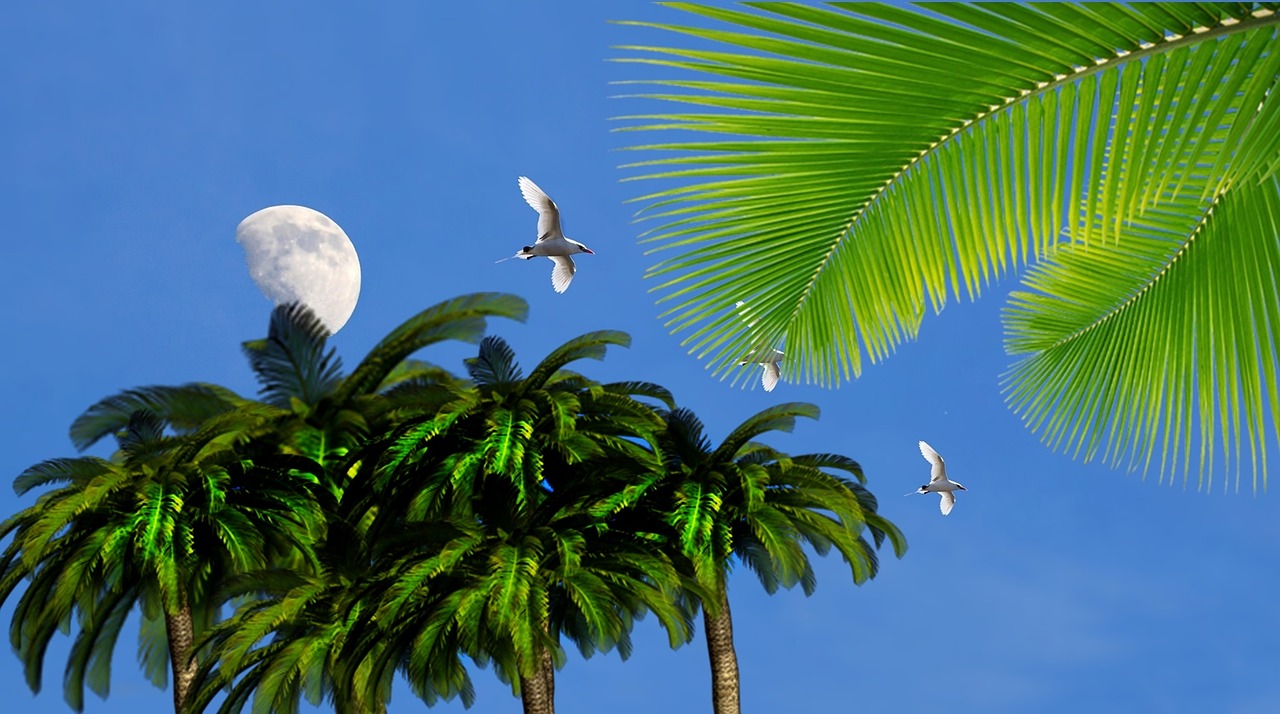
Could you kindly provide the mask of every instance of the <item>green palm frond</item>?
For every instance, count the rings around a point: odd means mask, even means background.
[[[170,665],[166,624],[161,610],[157,604],[152,606],[153,598],[144,598],[141,609],[137,643],[137,659],[139,666],[147,680],[158,689],[163,689],[168,685]]]
[[[636,381],[601,384],[599,388],[608,393],[626,395],[630,397],[644,397],[661,402],[668,409],[675,409],[675,398],[668,389],[656,383]]]
[[[333,348],[326,349],[329,332],[312,310],[301,303],[290,303],[273,308],[267,338],[243,342],[243,350],[261,386],[259,392],[267,403],[284,409],[291,408],[291,400],[296,399],[307,405],[315,405],[322,397],[331,392],[341,377],[341,361]]]
[[[755,438],[770,431],[791,432],[794,428],[796,417],[818,419],[820,411],[817,406],[809,403],[793,402],[769,407],[746,419],[727,436],[711,457],[713,461],[726,461],[735,457]]]
[[[477,293],[459,297],[439,303],[420,312],[393,330],[376,345],[349,376],[344,380],[335,397],[340,404],[355,394],[368,393],[376,389],[401,362],[423,347],[445,340],[478,341],[484,333],[487,317],[502,317],[523,322],[527,318],[527,302],[515,295],[499,293]]]
[[[692,410],[687,408],[677,408],[663,414],[666,427],[664,442],[665,451],[668,461],[668,468],[679,469],[683,464],[692,468],[701,461],[703,456],[712,450],[711,442],[705,431],[705,426]]]
[[[114,434],[125,427],[133,413],[143,410],[156,414],[170,427],[180,433],[191,431],[201,425],[206,419],[242,404],[246,401],[234,392],[218,385],[206,383],[191,383],[178,386],[153,386],[131,389],[103,399],[90,407],[73,422],[69,433],[76,449],[83,451],[107,436]]]
[[[144,455],[164,446],[164,422],[155,414],[146,410],[139,410],[130,415],[129,420],[124,429],[119,432],[117,439],[120,450],[130,458],[135,458],[140,455]]]
[[[843,2],[821,7],[786,3],[752,3],[732,8],[677,3],[699,26],[636,24],[680,40],[689,47],[630,46],[623,61],[670,77],[637,82],[660,88],[639,97],[674,109],[670,112],[627,117],[627,130],[669,134],[672,140],[631,147],[661,156],[629,165],[660,186],[645,196],[641,216],[653,225],[645,238],[667,257],[651,267],[670,327],[721,375],[738,369],[738,357],[764,342],[786,351],[783,369],[792,377],[828,384],[860,374],[864,355],[876,362],[917,334],[926,309],[940,310],[952,296],[975,298],[991,282],[1068,244],[1138,253],[1144,218],[1160,210],[1183,218],[1182,245],[1190,244],[1204,209],[1237,191],[1261,201],[1250,187],[1267,186],[1280,165],[1280,62],[1277,3],[993,4],[925,3],[916,8]],[[1038,417],[1064,420],[1089,445],[1113,412],[1090,407],[1084,413]],[[1205,315],[1163,308],[1162,323],[1201,321]],[[1269,240],[1265,220],[1236,224],[1264,232],[1240,236],[1242,242]],[[1222,416],[1203,435],[1214,442],[1232,439]],[[1247,422],[1259,423],[1268,400],[1250,396]],[[755,320],[745,322],[733,307],[738,299],[750,302]],[[1228,323],[1200,324],[1193,330],[1233,333]],[[1170,436],[1172,451],[1187,449],[1186,431]],[[1163,259],[1149,254],[1143,270],[1156,275]],[[1062,289],[1088,288],[1081,270]],[[1080,391],[1081,403],[1107,401],[1104,394]],[[1228,311],[1257,319],[1244,302]],[[1030,382],[1010,387],[1019,393],[1036,390]],[[1158,424],[1176,428],[1189,414]],[[1231,348],[1240,356],[1251,350],[1242,342]]]
[[[504,339],[494,336],[488,336],[481,341],[477,356],[463,361],[469,375],[476,384],[488,387],[504,388],[521,380],[524,376],[516,360],[514,351]]]
[[[444,368],[427,361],[409,358],[404,360],[391,370],[374,391],[381,393],[389,393],[407,384],[420,383],[433,385],[451,382],[458,378]]]
[[[800,582],[807,595],[812,594],[816,585],[815,574],[798,538],[798,533],[790,519],[777,509],[757,507],[751,511],[748,522],[735,534],[734,549],[748,566],[760,576],[761,583],[771,595],[779,585],[789,588]],[[767,570],[768,577],[759,574]],[[755,547],[747,547],[748,542]]]
[[[25,470],[15,479],[13,487],[16,494],[21,496],[36,488],[61,482],[83,484],[111,470],[112,464],[107,460],[95,457],[83,457],[79,458],[61,458],[51,459],[32,466]],[[0,528],[0,537],[7,532],[9,528]]]
[[[119,590],[105,593],[103,597],[81,612],[80,630],[68,655],[63,684],[64,699],[76,712],[83,711],[85,686],[104,699],[108,696],[111,668],[111,658],[121,630],[134,602],[135,593]]]
[[[792,457],[793,463],[815,469],[836,469],[844,471],[854,477],[858,484],[865,484],[866,478],[861,466],[857,461],[845,455],[824,453],[811,453]]]
[[[1049,445],[1089,459],[1099,455],[1111,464],[1146,470],[1154,464],[1160,473],[1195,472],[1202,487],[1212,477],[1214,453],[1220,453],[1239,471],[1242,462],[1252,462],[1251,481],[1256,490],[1265,473],[1267,430],[1280,422],[1280,391],[1276,391],[1280,361],[1273,338],[1280,324],[1275,276],[1280,274],[1280,181],[1274,177],[1263,183],[1239,185],[1212,202],[1200,202],[1198,224],[1188,228],[1184,211],[1173,205],[1151,210],[1126,227],[1124,241],[1115,249],[1084,245],[1061,251],[1054,261],[1037,265],[1024,281],[1033,292],[1015,292],[1005,316],[1009,352],[1023,356],[1005,377],[1012,405]]]
[[[540,387],[548,381],[556,372],[569,363],[583,359],[603,360],[609,345],[629,347],[632,340],[627,333],[613,330],[601,330],[584,334],[567,341],[548,354],[531,372],[526,380],[528,384]]]
[[[592,385],[574,395],[582,408],[578,420],[579,428],[587,428],[594,434],[612,433],[633,436],[644,436],[664,427],[660,410],[635,398],[641,396],[661,399],[660,395],[647,390],[648,383],[626,383],[609,385]],[[670,406],[675,405],[673,400],[664,404]]]
[[[242,604],[232,617],[212,628],[207,642],[212,654],[197,673],[197,712],[225,687],[230,690],[219,712],[240,712],[252,697],[252,711],[297,711],[302,698],[317,706],[327,698],[332,699],[341,711],[379,711],[390,693],[390,682],[370,671],[365,656],[349,657],[348,639],[361,636],[369,627],[360,596],[371,581],[346,582],[331,570],[318,576],[297,577],[274,571],[262,571],[244,576],[241,587],[259,588],[267,596]]]

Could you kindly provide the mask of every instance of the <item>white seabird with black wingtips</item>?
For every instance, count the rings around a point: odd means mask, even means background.
[[[963,485],[949,480],[946,474],[945,464],[943,459],[930,445],[923,441],[919,441],[919,446],[922,456],[932,465],[930,483],[921,486],[918,490],[906,495],[934,493],[939,493],[941,497],[940,508],[941,513],[945,516],[949,514],[955,505],[955,490],[967,490]]]
[[[558,293],[563,293],[569,286],[577,269],[570,255],[581,253],[595,254],[583,244],[566,237],[562,231],[559,209],[553,200],[533,182],[526,177],[520,176],[517,181],[522,194],[529,206],[539,213],[537,231],[538,237],[534,244],[525,246],[514,255],[495,261],[500,262],[514,258],[527,260],[534,257],[548,257],[555,265],[552,274],[553,289]]]

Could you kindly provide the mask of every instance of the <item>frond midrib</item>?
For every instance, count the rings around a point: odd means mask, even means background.
[[[1180,47],[1280,23],[1280,14],[1262,7],[1251,17],[1241,20],[1229,17],[1222,20],[1217,26],[1187,35],[1172,35],[1161,42],[1149,44],[1108,59],[1097,60],[1093,65],[1079,68],[1069,75],[1059,75],[1054,80],[1040,83],[1035,89],[1024,90],[1006,98],[1002,104],[994,105],[989,110],[964,121],[940,137],[899,169],[853,213],[848,221],[835,237],[804,286],[787,322],[792,324],[798,318],[822,273],[831,263],[831,257],[850,234],[858,220],[904,176],[929,156],[938,152],[965,130],[993,117],[1017,104],[1051,92],[1066,84],[1076,82],[1090,75],[1159,53],[1171,51]],[[1142,293],[1138,292],[1106,317],[1111,317]],[[1197,234],[1205,220],[1203,216],[1195,230]],[[1087,327],[1071,337],[1079,335],[1091,328]]]
[[[1206,204],[1198,220],[1188,234],[1186,239],[1173,254],[1161,264],[1159,270],[1145,280],[1125,299],[1119,302],[1105,314],[1093,320],[1086,325],[1064,336],[1052,344],[1035,352],[1047,352],[1055,350],[1076,340],[1099,328],[1128,310],[1145,294],[1158,285],[1175,265],[1184,257],[1194,241],[1200,235],[1217,205],[1227,191],[1223,191],[1216,194],[1211,201]]]

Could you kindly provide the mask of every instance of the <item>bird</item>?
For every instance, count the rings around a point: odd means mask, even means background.
[[[922,440],[918,442],[920,451],[925,460],[932,464],[930,482],[917,490],[906,495],[937,493],[941,495],[940,512],[945,516],[949,514],[953,508],[956,500],[954,492],[958,490],[967,490],[964,486],[957,482],[950,481],[947,477],[943,458],[927,443]]]
[[[759,364],[763,369],[761,380],[765,392],[772,392],[780,380],[780,363],[785,356],[783,352],[767,345],[762,345],[741,360],[738,365]],[[737,301],[736,306],[741,316],[753,328],[757,322],[754,318],[748,317],[744,301]]]
[[[555,265],[552,272],[552,286],[556,293],[564,293],[575,275],[576,267],[571,255],[580,253],[595,254],[588,247],[565,236],[562,230],[559,209],[553,200],[529,178],[520,175],[517,182],[523,197],[530,207],[539,213],[537,228],[537,239],[533,245],[526,245],[514,255],[495,261],[500,262],[514,258],[527,259],[540,256],[549,258]]]

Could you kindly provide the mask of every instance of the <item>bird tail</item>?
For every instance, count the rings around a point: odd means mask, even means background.
[[[537,256],[526,251],[531,250],[530,246],[525,248],[510,256],[504,257],[494,262],[496,263],[500,263],[508,260],[517,258],[519,259],[528,260]]]

